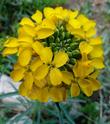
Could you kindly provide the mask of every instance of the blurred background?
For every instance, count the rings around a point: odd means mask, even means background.
[[[110,68],[110,0],[0,0],[0,124],[60,124],[60,120],[62,120],[61,124],[110,124]],[[102,36],[103,40],[104,51],[105,57],[105,63],[106,67],[102,72],[99,78],[102,84],[102,89],[94,94],[93,96],[88,98],[81,94],[78,98],[71,98],[67,101],[59,104],[61,109],[62,109],[61,114],[55,104],[51,102],[44,104],[35,101],[31,101],[22,97],[18,95],[17,89],[18,85],[13,83],[9,76],[9,74],[12,68],[12,64],[16,61],[16,56],[3,58],[2,56],[3,44],[7,36],[16,36],[17,34],[18,23],[22,17],[31,15],[38,9],[42,11],[45,6],[50,6],[54,7],[57,6],[63,6],[67,8],[75,10],[77,9],[90,18],[95,20],[97,22],[97,26],[98,34]]]

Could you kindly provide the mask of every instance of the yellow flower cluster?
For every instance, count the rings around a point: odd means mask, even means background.
[[[3,52],[4,56],[15,54],[18,56],[17,62],[15,64],[11,73],[13,80],[17,82],[21,81],[22,82],[19,88],[19,93],[24,96],[34,100],[38,100],[42,102],[47,102],[49,99],[55,102],[59,102],[65,100],[68,96],[67,92],[70,91],[71,96],[74,97],[79,95],[81,90],[86,96],[91,96],[95,90],[100,89],[100,84],[97,79],[100,69],[104,68],[103,59],[102,38],[96,35],[96,23],[77,11],[68,10],[61,7],[51,8],[45,7],[43,13],[38,10],[30,17],[32,18],[25,17],[21,20],[19,29],[18,30],[18,38],[12,37],[8,38],[4,45],[5,48]]]

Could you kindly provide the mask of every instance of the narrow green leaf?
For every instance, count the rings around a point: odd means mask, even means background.
[[[4,98],[13,96],[18,95],[18,91],[14,92],[12,92],[4,94],[2,94],[0,95],[0,99],[3,99]]]

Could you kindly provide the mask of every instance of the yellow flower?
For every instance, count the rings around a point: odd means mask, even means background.
[[[96,80],[96,77],[94,75],[95,71],[93,67],[94,66],[91,66],[92,61],[87,60],[87,55],[83,55],[82,58],[82,60],[81,60],[76,64],[75,65],[73,68],[73,73],[74,71],[75,76],[78,80],[77,81],[82,90],[87,96],[91,96],[93,93],[93,91],[95,91],[99,89],[100,88],[100,84],[98,80]],[[77,88],[78,91],[76,92],[79,92],[79,89]]]
[[[59,68],[60,67],[61,67],[66,64],[66,63],[68,60],[68,56],[65,52],[61,51],[60,51],[54,55],[54,58],[52,62],[53,54],[50,48],[49,47],[45,47],[42,51],[40,55],[40,59],[39,59],[36,61],[37,65],[38,65],[38,60],[39,61],[42,61],[43,63],[42,65],[38,66],[37,66],[36,71],[35,69],[34,75],[35,75],[37,80],[41,80],[47,76],[48,74],[50,78],[50,80],[52,85],[56,86],[60,84],[61,84],[61,83],[63,80],[63,75]]]
[[[67,25],[67,29],[70,33],[71,31],[71,34],[76,35],[83,38],[90,38],[94,36],[95,36],[96,32],[96,27],[95,29],[96,24],[93,20],[89,20],[88,18],[81,14],[82,15],[80,15],[76,18],[71,18],[68,23]]]
[[[29,98],[33,100],[37,100],[41,102],[47,102],[50,100],[56,102],[65,101],[68,97],[68,91],[70,91],[71,96],[74,97],[80,95],[80,89],[87,96],[92,96],[93,92],[98,90],[101,86],[97,78],[99,74],[100,70],[104,68],[104,62],[103,64],[104,59],[103,55],[102,40],[100,36],[97,36],[96,29],[96,22],[88,18],[84,15],[79,13],[79,11],[75,11],[66,9],[62,7],[51,8],[46,6],[42,12],[38,10],[31,16],[31,18],[27,17],[23,17],[23,19],[19,22],[20,26],[18,29],[18,34],[17,38],[13,37],[8,38],[4,44],[4,48],[3,53],[4,56],[11,55],[13,54],[17,56],[17,62],[13,65],[13,70],[10,75],[15,82],[19,82],[20,80],[19,92],[21,95]]]
[[[47,102],[49,99],[48,87],[40,88],[33,87],[31,91],[28,96],[30,98],[34,100],[38,100],[42,102]]]
[[[96,37],[94,38],[93,38],[88,41],[91,46],[93,46],[93,49],[90,53],[90,57],[93,58],[103,58],[103,54],[104,54],[102,45],[102,41],[101,37]]]
[[[58,88],[56,87],[52,87],[51,89],[50,87],[49,93],[50,99],[53,101],[57,102],[66,100],[67,95],[66,94],[66,89],[63,87]]]
[[[18,48],[19,44],[17,39],[12,37],[8,39],[7,39],[4,45],[4,47],[6,47],[3,51],[3,55],[5,56],[17,53],[18,52]]]
[[[90,43],[89,43],[83,42],[80,43],[79,48],[83,57],[84,54],[88,54],[91,58],[91,60],[89,61],[91,61],[90,64],[90,65],[96,67],[94,68],[100,69],[104,68],[104,65],[102,55],[103,55],[101,51],[98,51],[97,50],[98,49],[94,49],[95,42],[94,40],[94,43],[91,43],[92,44],[94,45],[90,45]],[[96,57],[95,55],[93,58],[92,54],[93,56],[93,50],[95,52],[96,51]],[[93,38],[96,40],[97,40],[97,38]],[[98,52],[100,53],[97,54],[97,52]],[[86,59],[84,60],[87,60],[87,56]],[[93,40],[89,41],[92,42],[92,41]],[[100,45],[100,40],[99,43]],[[101,56],[98,56],[99,55]]]
[[[66,89],[63,87],[59,88],[55,87],[48,88],[50,87],[38,88],[34,86],[32,88],[28,94],[25,94],[26,90],[25,92],[24,87],[21,83],[20,89],[20,93],[24,96],[27,95],[29,97],[34,100],[38,100],[42,102],[48,102],[48,100],[51,100],[55,102],[64,101],[66,98]]]
[[[74,97],[79,96],[80,92],[80,89],[77,83],[76,82],[72,82],[72,84],[70,90],[71,96]]]
[[[23,79],[26,71],[27,69],[19,65],[19,63],[16,63],[14,66],[14,70],[12,71],[10,75],[12,79],[16,82],[17,82]]]

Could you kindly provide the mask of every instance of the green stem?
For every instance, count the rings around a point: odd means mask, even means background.
[[[38,111],[37,123],[35,124],[40,124],[41,112],[41,110]]]
[[[55,104],[58,111],[59,117],[59,122],[60,124],[64,124],[63,119],[63,115],[60,107],[58,102],[55,103]]]
[[[61,104],[59,104],[60,107],[65,116],[69,123],[70,124],[75,124],[75,123],[70,117],[67,112]]]
[[[34,117],[34,123],[32,124],[40,124],[41,122],[40,123],[41,119],[41,108],[42,104],[40,102],[36,102],[35,106]]]

